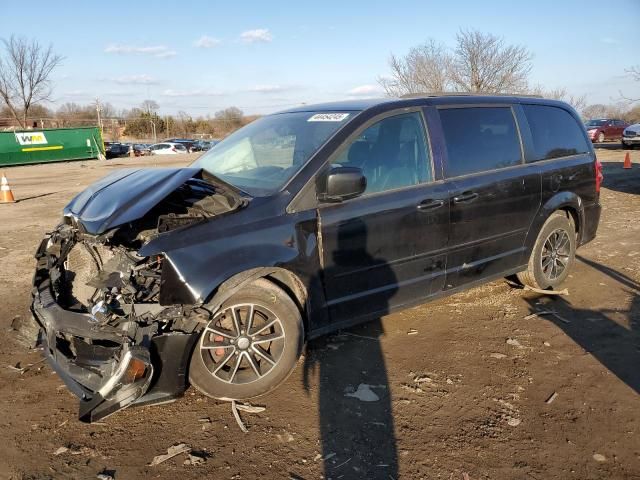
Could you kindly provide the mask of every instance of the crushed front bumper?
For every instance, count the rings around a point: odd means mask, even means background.
[[[32,309],[34,317],[40,326],[39,342],[47,361],[74,394],[80,398],[79,417],[81,421],[90,422],[96,421],[130,405],[143,396],[149,387],[154,372],[149,348],[141,345],[135,345],[131,340],[131,332],[97,325],[90,314],[71,312],[60,307],[54,300],[49,287],[49,280],[45,281],[34,287]]]
[[[105,318],[82,310],[66,309],[56,301],[62,279],[61,264],[69,252],[67,233],[59,229],[44,238],[35,255],[37,263],[33,281],[31,312],[39,327],[38,342],[47,361],[76,396],[80,398],[79,419],[86,422],[96,421],[130,405],[145,405],[168,402],[180,397],[188,386],[188,369],[191,353],[197,340],[199,321],[183,314],[182,308],[162,307],[155,304],[136,304],[129,315]]]

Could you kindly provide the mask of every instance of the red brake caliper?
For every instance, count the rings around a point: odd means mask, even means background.
[[[218,356],[223,356],[224,354],[224,350],[226,350],[222,348],[218,348],[214,350],[215,355]],[[225,339],[221,336],[217,335],[218,336],[214,336],[214,342],[219,343],[217,342],[221,342]]]

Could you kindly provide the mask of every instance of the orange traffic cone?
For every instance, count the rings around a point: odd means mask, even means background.
[[[632,167],[632,165],[629,152],[627,152],[625,157],[624,162],[623,168],[626,169],[631,169]]]
[[[0,203],[14,203],[15,199],[12,192],[6,177],[3,173],[0,184]]]

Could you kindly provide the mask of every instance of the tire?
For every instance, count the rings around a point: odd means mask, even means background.
[[[605,136],[604,132],[600,132],[598,135],[597,140],[598,138],[598,143],[603,143],[605,140]]]
[[[289,376],[298,361],[304,345],[304,330],[301,313],[295,303],[282,289],[265,279],[258,279],[235,294],[223,304],[203,330],[191,356],[189,375],[190,383],[207,396],[225,400],[246,400],[263,395],[273,390]],[[249,312],[253,312],[250,328],[245,331],[248,322]],[[238,328],[241,333],[237,335]]]
[[[540,289],[554,289],[566,279],[575,261],[576,241],[576,235],[575,226],[572,218],[562,211],[555,211],[547,220],[541,229],[532,250],[527,269],[517,274],[519,281],[528,286]],[[560,266],[564,260],[565,264],[560,273]],[[543,268],[543,261],[546,261],[546,268]],[[551,253],[555,250],[556,254]],[[555,273],[553,270],[555,264]]]
[[[628,144],[623,141],[622,144],[622,148],[625,150],[629,150],[633,149],[633,145],[629,144]]]

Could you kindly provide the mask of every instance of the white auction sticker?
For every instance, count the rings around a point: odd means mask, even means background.
[[[309,118],[307,122],[341,122],[349,116],[349,113],[318,113]]]

